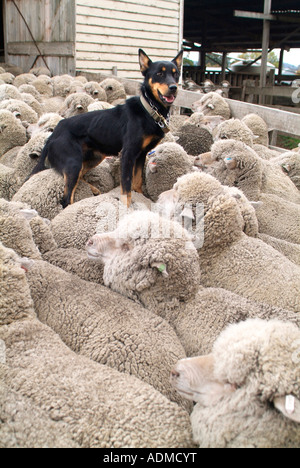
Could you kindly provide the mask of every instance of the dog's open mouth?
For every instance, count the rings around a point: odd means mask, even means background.
[[[165,104],[172,105],[175,100],[176,96],[172,94],[170,95],[163,95],[158,91],[159,92],[159,96],[162,102]]]

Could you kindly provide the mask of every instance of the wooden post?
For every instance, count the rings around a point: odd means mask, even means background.
[[[281,48],[280,54],[279,65],[279,76],[281,76],[282,75],[283,67],[284,54],[285,50],[284,48]]]
[[[260,87],[263,88],[266,86],[267,80],[267,66],[269,46],[270,36],[270,21],[264,18],[263,24],[263,28],[262,51],[261,68],[260,83]],[[264,5],[264,15],[270,15],[271,9],[272,0],[265,0]],[[264,98],[262,94],[259,99],[259,104],[264,105]]]
[[[222,61],[222,68],[221,81],[224,81],[226,77],[226,66],[227,52],[223,52]]]

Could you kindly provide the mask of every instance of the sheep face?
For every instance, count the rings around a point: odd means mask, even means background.
[[[191,418],[195,440],[201,443],[201,438],[210,424],[219,426],[210,428],[209,432],[217,431],[220,439],[216,445],[225,446],[236,446],[237,440],[258,446],[264,445],[269,436],[269,446],[280,446],[287,442],[293,445],[299,442],[300,424],[300,367],[299,363],[300,335],[299,329],[295,325],[274,320],[268,322],[259,319],[255,319],[229,326],[216,341],[211,355],[182,360],[171,370],[171,382],[182,396],[197,402]],[[276,435],[272,434],[266,429],[271,426]]]
[[[174,216],[177,221],[182,222],[188,228],[190,222],[192,226],[193,240],[197,249],[209,247],[223,246],[239,239],[242,233],[243,225],[243,220],[236,199],[230,195],[226,193],[220,183],[213,177],[207,174],[198,172],[195,172],[181,177],[170,191],[164,193],[159,197],[158,204],[160,211],[165,215]]]
[[[218,179],[222,185],[226,185],[232,187],[237,187],[242,190],[249,200],[258,200],[263,178],[263,168],[260,159],[255,152],[248,146],[243,143],[232,139],[216,142],[212,147],[211,152],[211,156],[204,158],[200,155],[196,165],[203,167],[205,171]]]
[[[147,304],[172,302],[173,303],[187,300],[195,295],[199,287],[200,273],[198,256],[187,232],[180,227],[177,223],[165,220],[154,213],[139,211],[124,218],[114,232],[108,234],[96,235],[89,240],[86,246],[89,258],[104,262],[104,273],[103,277],[105,285],[118,292],[134,300]]]
[[[237,119],[231,119],[226,121],[219,125],[215,137],[215,141],[222,140],[235,139],[233,140],[241,141],[251,147],[253,146],[254,135],[252,131],[245,123]]]
[[[179,177],[191,171],[192,169],[192,160],[178,143],[168,142],[157,146],[150,156],[146,169],[146,185],[147,191],[152,200],[156,201],[161,193],[172,188]]]

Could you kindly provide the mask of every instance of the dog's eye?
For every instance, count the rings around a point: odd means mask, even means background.
[[[162,77],[164,76],[164,72],[162,71],[158,72],[157,71],[157,76]]]

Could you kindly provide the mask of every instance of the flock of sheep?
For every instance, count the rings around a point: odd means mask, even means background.
[[[51,78],[41,69],[17,76],[0,69],[0,432],[0,447],[194,448],[199,447],[300,447],[300,148],[281,154],[268,147],[268,127],[258,115],[250,114],[242,120],[232,119],[229,105],[220,94],[212,92],[199,98],[191,117],[176,115],[171,116],[171,131],[147,159],[144,175],[143,194],[133,193],[132,206],[128,210],[120,201],[120,158],[108,158],[79,182],[74,204],[63,210],[60,203],[64,188],[64,178],[50,168],[28,179],[47,139],[60,120],[80,113],[104,109],[124,102],[130,91],[112,77],[99,83],[65,75]],[[89,184],[95,186],[102,194],[95,197]]]

